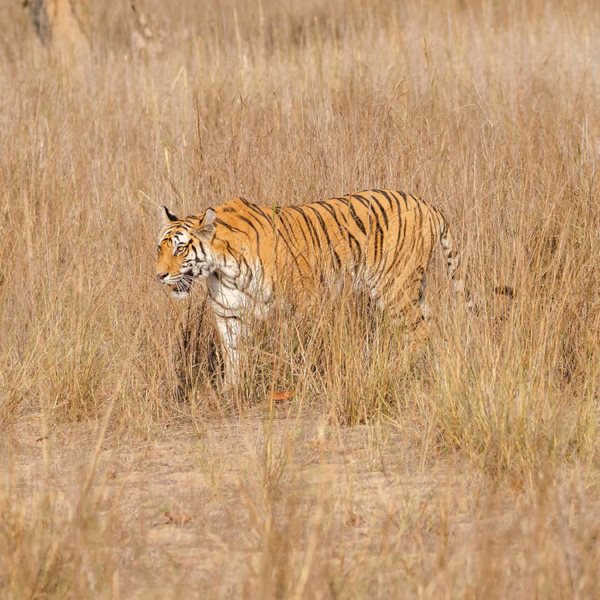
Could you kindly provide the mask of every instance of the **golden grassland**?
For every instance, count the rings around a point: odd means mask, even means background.
[[[594,2],[378,1],[153,2],[144,3],[152,38],[137,44],[127,2],[92,5],[91,55],[69,69],[40,47],[17,1],[0,13],[0,574],[0,596],[10,598],[127,598],[236,597],[259,598],[600,598],[599,355],[600,321],[600,12]],[[408,355],[396,328],[349,296],[319,302],[294,315],[278,310],[248,341],[243,386],[226,399],[213,386],[219,365],[210,351],[215,336],[200,283],[189,302],[174,302],[153,278],[160,205],[189,214],[239,195],[264,203],[288,205],[372,187],[401,189],[429,199],[446,214],[468,266],[469,283],[483,305],[479,315],[471,314],[451,295],[439,257],[432,264],[427,296],[434,316],[430,341],[419,355]],[[493,296],[494,285],[514,286],[513,302]],[[271,393],[290,390],[294,399],[275,405]]]

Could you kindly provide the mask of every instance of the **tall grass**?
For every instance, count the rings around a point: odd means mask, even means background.
[[[135,43],[136,22],[127,3],[94,3],[90,62],[68,72],[39,46],[25,12],[15,2],[0,14],[0,428],[8,463],[17,460],[19,432],[31,420],[43,424],[43,436],[84,423],[92,428],[109,410],[114,439],[162,439],[165,428],[193,423],[201,437],[236,422],[246,437],[244,419],[260,415],[266,448],[272,448],[273,423],[290,422],[289,438],[274,455],[260,452],[244,469],[236,494],[256,545],[241,545],[254,557],[237,591],[251,597],[382,596],[402,588],[406,596],[546,595],[592,597],[598,589],[593,538],[596,531],[600,357],[599,205],[600,121],[600,16],[593,2],[392,2],[388,0],[321,2],[148,2],[142,4],[152,36],[145,47]],[[174,302],[152,278],[161,204],[181,214],[196,213],[236,195],[271,204],[301,203],[370,187],[402,189],[427,198],[443,211],[455,233],[481,312],[471,315],[450,292],[439,258],[432,262],[427,293],[433,316],[429,340],[415,353],[407,350],[402,331],[350,294],[324,298],[293,313],[283,305],[267,323],[255,323],[245,346],[243,384],[231,397],[221,395],[214,329],[200,282],[189,302]],[[362,523],[349,504],[351,484],[337,498],[304,490],[306,474],[296,460],[298,427],[316,417],[321,424],[313,452],[322,466],[333,438],[351,455],[364,456],[343,437],[367,433],[367,463],[384,465],[407,447],[421,470],[458,462],[454,476],[480,478],[488,504],[472,508],[472,533],[460,532],[460,514],[436,494],[433,507],[414,498],[379,521],[368,521],[376,540],[345,556],[347,518]],[[98,592],[79,577],[81,542],[67,547],[66,571],[36,564],[40,576],[67,583],[31,587],[33,567],[23,571],[0,547],[0,588],[14,595],[63,596]],[[9,508],[3,535],[22,553],[34,538],[53,544],[53,493],[29,505]],[[526,490],[494,535],[477,530],[476,521],[497,513],[516,490]],[[0,493],[0,505],[13,505],[19,486],[8,481]],[[515,287],[513,301],[493,295],[497,284]],[[273,392],[294,391],[291,402],[275,407]],[[101,546],[113,539],[101,528],[93,529]],[[226,498],[228,487],[216,481],[213,497]],[[240,547],[222,534],[223,546],[234,552]],[[206,523],[197,534],[218,535]]]

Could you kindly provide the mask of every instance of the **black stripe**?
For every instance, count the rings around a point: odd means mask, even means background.
[[[404,202],[405,206],[405,209],[408,210],[408,203],[407,196],[404,192],[398,191],[391,191],[392,194],[396,199],[399,205],[399,210],[400,208],[400,202],[396,196],[400,196]]]
[[[251,212],[246,212],[247,218],[252,220],[252,222],[259,224],[262,230],[266,230],[266,229],[263,217],[255,211]],[[252,204],[247,207],[252,211]],[[267,218],[268,223],[271,228],[271,222]],[[237,215],[241,218],[242,215]]]
[[[254,277],[254,273],[252,269],[243,255],[241,258],[238,265],[239,271],[238,275],[236,277],[236,283],[239,279],[238,285],[240,289],[245,289],[252,281]],[[242,266],[245,267],[246,273],[243,273]]]
[[[415,224],[412,245],[411,243],[410,255],[412,256],[417,251],[419,244],[421,236],[417,235],[422,231],[423,219],[423,212],[420,203],[417,203],[416,206],[417,214],[419,218],[418,221],[418,227],[415,219]],[[413,200],[416,200],[413,196]]]
[[[432,253],[433,253],[433,249],[436,243],[436,237],[434,234],[435,229],[434,214],[430,212],[429,216],[430,236],[430,250],[428,259],[428,263],[431,259]]]
[[[366,235],[366,229],[363,222],[361,221],[356,212],[351,202],[350,204],[349,202],[348,206],[350,214],[352,217],[354,221],[363,234]]]
[[[400,215],[402,211],[402,207],[400,201],[396,195],[396,193],[391,191],[390,192],[382,192],[388,199],[390,203],[391,208],[397,211],[398,215]]]
[[[242,215],[236,214],[237,218],[246,223],[253,229],[256,235],[257,239],[257,244],[259,240],[259,234],[258,230],[252,221],[246,217]]]
[[[348,231],[348,240],[351,251],[353,255],[353,259],[358,266],[362,260],[362,247],[359,241]]]
[[[284,234],[281,230],[280,225],[282,225],[285,230],[285,235],[287,235],[291,243],[292,236],[296,241],[297,239],[292,230],[291,234],[283,211],[277,215],[277,219],[274,219],[273,223],[273,227],[274,231],[276,237],[280,235],[280,236],[284,237]],[[289,240],[285,240],[287,244]]]
[[[359,194],[354,194],[353,197],[357,198],[360,202],[365,204],[368,209],[369,219],[371,222],[371,217],[374,219],[376,227],[375,240],[375,252],[374,263],[378,263],[378,257],[380,256],[383,245],[383,233],[377,212],[373,208],[368,200]]]
[[[283,212],[278,215],[278,219],[277,223],[281,223],[285,229],[285,235],[278,227],[274,226],[275,233],[275,237],[276,241],[280,239],[284,242],[291,256],[294,261],[299,272],[301,272],[301,267],[297,259],[295,251],[291,244],[291,238],[287,225],[283,217],[284,217]],[[304,259],[308,267],[308,262],[304,256],[300,255]],[[286,239],[286,234],[290,239],[290,240]],[[275,221],[273,225],[276,225]]]
[[[387,276],[397,263],[400,255],[403,253],[401,251],[403,247],[406,237],[407,219],[400,214],[399,213],[398,222],[398,233],[394,250],[394,255],[391,262],[389,266],[385,271],[382,277]],[[402,240],[402,243],[399,241]]]
[[[366,208],[370,209],[370,203],[365,197],[358,193],[351,196],[354,200],[355,199],[361,203]]]
[[[247,232],[244,231],[216,217],[215,222],[216,225],[220,225],[231,231],[242,233],[248,236]]]
[[[384,221],[386,230],[389,228],[389,224],[388,217],[386,211],[382,206],[376,196],[371,195],[371,199],[373,200],[380,210]]]
[[[345,239],[346,239],[354,260],[358,265],[362,258],[362,248],[361,244],[355,236],[350,231],[348,227],[347,218],[344,210],[339,209],[339,217],[344,218],[344,224],[340,223],[336,209],[329,204],[330,202],[337,201],[343,201],[344,208],[351,206],[348,202],[348,197],[344,197],[340,198],[333,198],[328,201],[319,203],[332,212],[337,223],[340,228],[340,232]]]
[[[272,221],[264,212],[259,206],[252,204],[248,204],[248,208],[259,215],[261,217],[265,220],[271,225]],[[265,227],[261,220],[261,226]]]
[[[208,293],[210,297],[212,302],[213,302],[219,306],[223,309],[227,310],[230,308],[229,307],[222,303],[214,296],[212,291],[211,288],[208,288]]]
[[[296,228],[299,229],[300,233],[301,233],[304,240],[305,246],[304,251],[307,252],[309,251],[309,242],[304,232],[304,228],[300,226],[298,227],[297,228],[298,223],[290,216],[289,218],[290,218],[294,226],[292,228],[294,239],[297,239],[296,232]],[[280,216],[283,218],[284,212],[285,211],[282,211]],[[288,209],[291,208],[295,208],[293,207],[288,207]]]
[[[371,214],[376,222],[375,249],[374,263],[378,263],[378,257],[381,253],[383,245],[383,233],[377,212],[374,209],[370,200],[368,200],[360,194],[353,194],[352,197],[356,199],[367,208],[369,216],[369,222],[371,222]]]
[[[399,203],[397,199],[392,195],[390,195],[387,191],[383,190],[375,190],[377,191],[387,199],[390,205],[390,209],[396,208],[399,209]]]
[[[313,246],[321,250],[321,245],[316,230],[310,220],[303,211],[298,207],[294,206],[290,208],[296,211],[301,215],[307,226],[309,232],[313,241]]]
[[[308,206],[306,207],[314,212],[320,225],[322,229],[328,245],[332,253],[337,268],[339,269],[341,265],[341,261],[339,256],[334,248],[329,235],[326,224],[318,210],[309,204]]]
[[[346,227],[340,223],[336,209],[328,204],[327,202],[320,202],[316,204],[318,204],[328,211],[332,217],[336,224],[339,232],[342,238],[346,238],[348,233]]]
[[[383,232],[380,224],[379,219],[375,211],[371,209],[369,216],[373,218],[375,222],[375,248],[374,265],[376,269],[377,264],[381,255],[383,243]]]

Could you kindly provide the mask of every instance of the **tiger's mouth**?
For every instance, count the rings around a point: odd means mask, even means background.
[[[175,298],[181,299],[186,298],[189,294],[191,287],[191,280],[187,277],[182,277],[181,279],[172,284],[168,284],[172,294]]]

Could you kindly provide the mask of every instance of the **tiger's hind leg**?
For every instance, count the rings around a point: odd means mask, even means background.
[[[427,278],[425,272],[421,279],[420,285],[419,296],[419,300],[418,300],[421,312],[425,319],[429,320],[431,316],[431,311],[425,299],[426,283]]]
[[[430,325],[431,311],[425,299],[426,281],[426,273],[422,274],[419,288],[418,309],[415,313],[412,326],[411,345],[410,349],[411,353],[423,350],[430,336],[431,329]]]
[[[379,309],[389,314],[392,324],[402,327],[404,343],[410,354],[419,352],[425,347],[430,333],[430,310],[425,301],[426,276],[424,270],[421,266],[405,283],[401,289],[392,287],[391,293],[386,297],[377,290],[372,290],[370,295],[374,298]]]
[[[407,326],[405,338],[406,345],[410,354],[420,354],[424,349],[429,339],[431,330],[430,325],[429,318],[425,316],[421,310],[417,309],[414,314],[409,326]]]

